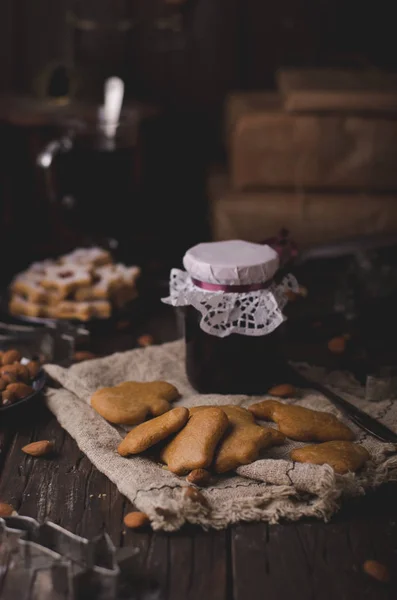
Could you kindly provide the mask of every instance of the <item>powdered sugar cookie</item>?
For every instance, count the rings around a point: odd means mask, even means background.
[[[70,264],[91,267],[97,267],[102,265],[111,264],[113,261],[110,252],[98,247],[93,247],[91,248],[79,248],[61,257],[61,262],[64,264]]]
[[[112,309],[110,302],[106,300],[98,300],[96,301],[88,302],[91,306],[91,311],[92,317],[102,319],[111,317]]]
[[[18,294],[31,302],[40,303],[46,303],[46,299],[48,294],[46,290],[41,286],[41,282],[43,275],[27,271],[25,271],[16,276],[11,283],[10,288],[12,292]]]
[[[73,265],[61,265],[47,268],[45,273],[41,281],[41,285],[45,288],[55,290],[61,298],[64,298],[80,287],[87,286],[91,283],[91,275],[87,268]]]
[[[92,316],[92,308],[91,303],[85,302],[79,302],[63,300],[56,305],[53,309],[55,317],[62,319],[75,319],[83,321],[88,321]]]
[[[9,304],[9,310],[11,314],[19,316],[19,315],[38,318],[54,318],[53,307],[48,305],[37,303],[31,302],[16,294],[11,297]]]

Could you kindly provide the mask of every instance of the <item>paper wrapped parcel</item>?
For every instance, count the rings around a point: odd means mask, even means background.
[[[265,521],[276,524],[280,519],[295,520],[305,517],[316,517],[327,520],[336,512],[344,496],[358,495],[384,482],[397,479],[397,458],[394,445],[381,443],[351,425],[357,435],[357,440],[371,452],[371,460],[359,474],[336,475],[330,467],[295,463],[289,459],[289,450],[302,444],[291,442],[268,450],[254,463],[239,467],[236,471],[214,479],[213,483],[202,491],[208,503],[207,507],[194,502],[184,495],[184,489],[188,484],[184,478],[176,476],[148,458],[141,456],[125,458],[118,455],[117,448],[126,431],[107,422],[90,406],[90,397],[98,388],[115,385],[125,381],[148,381],[165,380],[176,386],[182,395],[174,406],[219,405],[231,404],[246,407],[259,399],[245,396],[198,395],[187,381],[184,365],[185,342],[179,340],[167,344],[138,349],[80,363],[67,368],[52,364],[46,365],[45,369],[50,377],[62,386],[57,389],[49,387],[46,393],[47,404],[62,426],[76,441],[79,447],[99,471],[105,474],[136,507],[149,515],[153,529],[175,531],[187,522],[197,524],[206,529],[211,528],[221,529],[240,521]],[[387,400],[377,403],[365,402],[363,390],[356,382],[339,373],[333,373],[326,378],[321,369],[305,367],[305,375],[333,386],[350,401],[356,404],[392,428],[397,429],[397,404]],[[339,414],[323,396],[307,392],[297,402],[304,406]]]

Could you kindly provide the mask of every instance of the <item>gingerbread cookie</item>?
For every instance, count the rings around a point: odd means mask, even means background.
[[[247,410],[241,407],[230,405],[226,405],[221,407],[227,416],[229,421],[229,429],[219,444],[215,456],[213,464],[216,473],[224,473],[228,471],[234,470],[239,466],[251,463],[256,460],[259,454],[260,450],[273,444],[273,438],[270,428],[264,428],[256,424],[253,415]],[[195,414],[206,408],[203,405],[190,409],[191,414]]]
[[[359,470],[370,458],[368,451],[363,446],[347,441],[331,441],[320,444],[305,446],[301,448],[297,448],[291,451],[290,456],[292,460],[304,463],[310,463],[320,465],[327,464],[331,466],[337,474],[343,474]]]
[[[170,403],[179,397],[179,392],[174,386],[164,381],[146,382],[137,382],[127,381],[113,387],[106,387],[98,390],[91,396],[91,406],[103,417],[110,422],[115,424],[136,425],[142,423],[149,416],[154,417],[158,416],[170,410]]]
[[[204,468],[209,467],[212,462],[215,450],[218,443],[224,434],[229,424],[228,418],[223,410],[217,407],[203,407],[203,409],[194,413],[189,419],[186,425],[166,447],[161,451],[161,459],[168,467],[170,471],[178,475],[185,475],[195,469]]]
[[[136,426],[133,430],[131,430],[120,444],[118,448],[118,453],[122,456],[127,456],[131,454],[138,454],[144,451],[182,429],[189,417],[189,412],[187,408],[183,407],[177,407],[155,418]]]
[[[337,440],[353,440],[355,436],[353,432],[344,424],[337,419],[333,414],[317,411],[295,405],[282,404],[281,402],[270,400],[266,400],[252,405],[248,408],[254,415],[258,419],[270,420],[277,423],[280,431],[288,437],[294,440],[306,442],[313,441],[323,442]]]

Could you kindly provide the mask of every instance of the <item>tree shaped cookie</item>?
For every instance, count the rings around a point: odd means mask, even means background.
[[[354,439],[354,434],[346,425],[341,422],[332,414],[313,410],[299,406],[284,404],[280,402],[272,400],[266,400],[252,405],[248,408],[256,418],[273,421],[277,423],[280,431],[288,437],[294,440],[306,442],[312,441],[323,442],[337,440],[341,440],[350,441]]]
[[[241,407],[230,405],[220,406],[227,416],[229,421],[229,427],[225,435],[218,445],[213,463],[213,467],[216,473],[224,473],[235,469],[239,466],[251,463],[257,459],[261,450],[268,447],[282,443],[285,437],[274,429],[274,436],[271,429],[262,427],[256,424],[253,415],[247,410]],[[201,406],[190,408],[191,414],[195,414],[206,407]]]
[[[290,454],[291,459],[298,462],[316,464],[318,465],[329,464],[337,474],[344,474],[348,472],[354,472],[361,468],[370,457],[369,453],[363,446],[347,441],[333,441],[320,444],[306,446],[292,450]]]
[[[217,407],[202,407],[202,409],[191,415],[186,425],[165,448],[161,451],[161,458],[170,471],[178,475],[184,475],[195,469],[204,468],[208,467],[212,462],[216,446],[224,434],[229,424],[228,419],[224,411]]]
[[[170,410],[171,406],[170,403],[179,397],[179,392],[174,386],[164,381],[146,382],[137,382],[127,381],[113,387],[106,387],[98,390],[91,396],[91,405],[100,415],[113,424],[135,425],[143,422],[148,417],[156,417]]]

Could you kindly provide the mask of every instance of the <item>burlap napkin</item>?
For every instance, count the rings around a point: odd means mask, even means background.
[[[46,365],[46,372],[64,387],[57,389],[48,389],[46,394],[49,408],[95,466],[115,483],[118,488],[136,507],[149,515],[154,529],[177,530],[186,522],[199,524],[205,528],[222,528],[239,521],[267,521],[274,523],[281,519],[297,520],[302,517],[316,517],[327,519],[338,509],[342,495],[363,494],[368,488],[377,486],[386,481],[397,480],[397,458],[394,445],[381,443],[352,426],[357,433],[357,439],[370,451],[372,459],[358,475],[337,476],[329,466],[318,466],[291,462],[288,457],[291,448],[302,445],[294,442],[266,451],[262,459],[238,469],[236,474],[225,475],[203,491],[208,501],[208,507],[193,502],[183,496],[183,487],[188,485],[183,478],[177,477],[149,459],[140,457],[122,458],[117,454],[116,449],[125,432],[109,424],[89,406],[91,394],[100,387],[113,385],[128,380],[148,381],[165,380],[175,385],[183,396],[175,405],[193,406],[200,404],[231,404],[247,406],[258,398],[243,396],[199,395],[189,386],[184,369],[184,342],[176,342],[120,353],[74,365],[68,369],[55,365]],[[343,392],[346,398],[356,403],[390,427],[397,430],[397,402],[366,403],[362,398],[362,388],[347,374],[334,373],[325,380],[321,369],[306,367],[308,376],[322,380]],[[296,402],[302,405],[338,414],[334,407],[320,395],[307,392]]]

